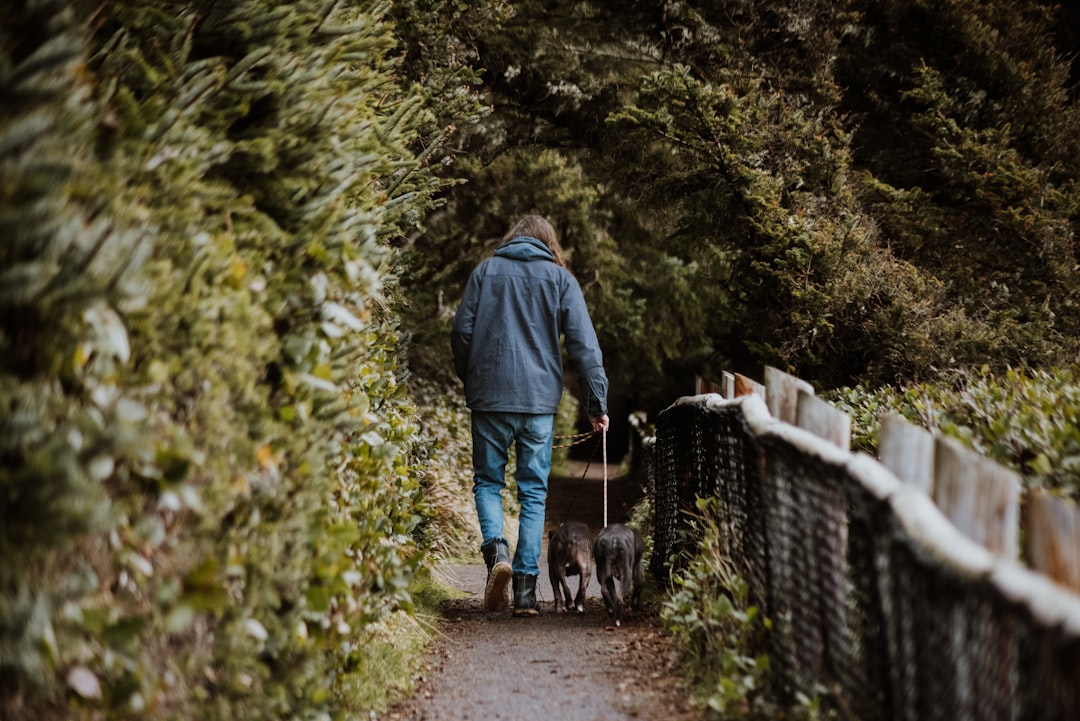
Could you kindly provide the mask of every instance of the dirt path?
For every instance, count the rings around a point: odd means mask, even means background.
[[[662,718],[671,721],[700,721],[702,714],[690,704],[686,682],[680,679],[667,635],[653,609],[638,613],[618,628],[609,623],[595,578],[588,587],[585,615],[553,613],[553,593],[547,577],[545,545],[538,588],[541,612],[538,618],[514,618],[509,611],[491,613],[482,609],[481,598],[486,572],[482,563],[440,568],[446,581],[470,595],[445,604],[439,628],[442,634],[432,646],[414,698],[388,712],[386,719],[417,721],[553,721],[615,721]],[[596,532],[603,526],[602,468],[591,468],[584,480],[585,463],[573,465],[570,477],[550,479],[547,525],[552,528],[565,520],[582,520]],[[608,522],[622,521],[641,492],[629,482],[619,478],[609,482]],[[576,591],[576,578],[570,586]]]

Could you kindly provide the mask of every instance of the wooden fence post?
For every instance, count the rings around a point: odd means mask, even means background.
[[[1018,560],[1019,511],[1020,481],[1016,473],[948,439],[937,438],[935,448],[933,499],[940,510],[963,533],[997,555]]]
[[[771,366],[765,366],[766,404],[770,413],[774,418],[793,425],[797,425],[797,414],[799,391],[804,391],[810,395],[814,395],[814,389],[809,383]]]
[[[814,434],[846,451],[850,450],[851,424],[850,416],[828,402],[816,397],[811,393],[800,390],[798,394],[797,413],[797,426]]]
[[[879,455],[881,463],[899,479],[930,495],[933,491],[934,469],[934,436],[929,432],[908,422],[897,414],[891,413],[882,418],[879,436]]]
[[[1058,498],[1040,490],[1033,490],[1028,493],[1025,511],[1026,529],[1025,555],[1030,566],[1060,584],[1080,594],[1080,512],[1075,503]]]
[[[765,399],[765,386],[741,374],[734,373],[734,397],[740,397],[746,395],[757,394]]]
[[[735,376],[733,373],[723,370],[721,383],[723,391],[723,397],[729,400],[736,397],[736,381]]]

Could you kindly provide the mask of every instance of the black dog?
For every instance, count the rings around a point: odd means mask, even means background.
[[[567,522],[560,525],[557,530],[549,532],[548,561],[548,570],[555,601],[555,612],[570,610],[571,592],[566,576],[580,575],[579,585],[574,604],[578,613],[584,613],[586,589],[592,577],[593,568],[592,549],[592,536],[587,526],[580,522]]]
[[[638,531],[625,525],[616,523],[605,527],[597,536],[594,547],[594,555],[597,577],[608,614],[615,619],[615,626],[620,626],[623,616],[623,606],[631,580],[633,581],[631,607],[636,610],[640,608],[640,599],[644,582],[643,562],[644,544],[642,537]]]

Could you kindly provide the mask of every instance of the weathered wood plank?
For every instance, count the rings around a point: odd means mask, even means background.
[[[1025,511],[1025,553],[1028,563],[1032,568],[1045,574],[1058,583],[1080,593],[1080,511],[1075,503],[1049,494],[1040,490],[1032,490],[1028,495]]]
[[[899,414],[891,413],[882,418],[879,436],[878,454],[881,463],[899,479],[929,494],[933,493],[934,469],[934,436],[929,432],[904,420]]]
[[[746,395],[756,394],[764,398],[766,397],[765,386],[741,374],[734,373],[734,397],[740,397]]]
[[[851,426],[851,420],[848,414],[838,409],[830,403],[817,397],[801,389],[798,394],[797,411],[797,426],[839,447],[843,450],[850,450]]]
[[[963,533],[997,555],[1012,559],[1018,559],[1020,480],[1016,473],[948,439],[938,438],[935,444],[935,450],[933,499],[940,510]]]
[[[710,393],[722,394],[723,389],[721,385],[714,382],[700,375],[695,375],[695,395],[709,394]]]
[[[771,366],[765,366],[765,372],[766,404],[772,416],[777,419],[793,425],[797,424],[797,419],[799,391],[804,391],[810,395],[814,395],[814,389],[809,383]]]
[[[723,397],[729,400],[736,397],[735,389],[736,385],[735,375],[733,373],[723,370],[721,384]]]

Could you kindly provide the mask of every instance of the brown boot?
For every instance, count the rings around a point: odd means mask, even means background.
[[[512,575],[512,571],[508,549],[508,544],[503,539],[494,539],[481,547],[482,552],[488,572],[484,595],[484,607],[491,612],[505,609],[509,603],[507,591]]]

